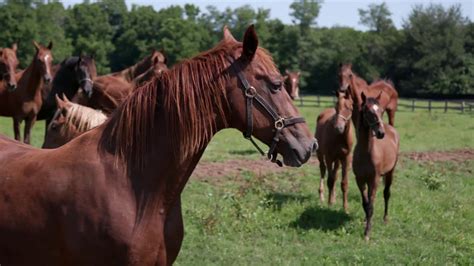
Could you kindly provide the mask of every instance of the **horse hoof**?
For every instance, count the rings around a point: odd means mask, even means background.
[[[385,225],[389,223],[389,221],[388,217],[385,217],[384,219],[384,223]]]
[[[369,236],[366,235],[365,237],[365,241],[368,242],[369,242],[370,239]]]

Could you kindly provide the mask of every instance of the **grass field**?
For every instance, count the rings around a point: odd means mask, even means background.
[[[403,155],[395,173],[390,209],[390,222],[387,226],[382,223],[383,199],[380,189],[377,197],[371,242],[367,243],[363,240],[363,212],[360,201],[360,195],[351,174],[349,188],[349,215],[342,211],[339,187],[338,185],[336,207],[330,208],[318,202],[317,193],[319,171],[314,164],[296,168],[287,168],[282,172],[266,174],[256,174],[250,171],[243,171],[237,175],[214,177],[204,180],[191,178],[182,196],[186,235],[177,264],[182,265],[250,265],[275,265],[366,264],[374,265],[391,264],[421,264],[425,265],[474,264],[474,160],[440,161],[414,161]],[[426,111],[411,112],[400,110],[396,116],[396,127],[401,137],[401,152],[426,151],[442,151],[462,149],[474,149],[474,115],[455,112],[435,112],[430,114]],[[252,146],[236,130],[225,130],[216,135],[206,151],[202,162],[223,162],[229,159],[260,159]],[[314,130],[316,116],[323,108],[301,107],[301,111],[308,121],[310,128]],[[33,144],[37,146],[41,145],[44,128],[42,120],[34,127]],[[12,136],[11,119],[0,118],[0,133]]]

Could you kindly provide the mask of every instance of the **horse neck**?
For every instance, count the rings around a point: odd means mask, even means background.
[[[41,96],[41,89],[43,86],[43,81],[41,75],[40,70],[34,59],[33,59],[32,63],[25,69],[21,77],[21,83],[23,86],[23,91],[29,96],[36,97],[38,94],[40,98]]]
[[[146,57],[146,58],[142,60],[134,65],[119,72],[120,74],[127,82],[131,82],[141,74],[148,70],[151,66],[151,61],[149,57]]]
[[[364,125],[362,112],[359,112],[359,114],[358,123],[356,127],[356,131],[357,145],[361,151],[369,152],[370,153],[373,147],[374,142],[374,137],[372,136],[370,128],[366,125],[365,124]]]

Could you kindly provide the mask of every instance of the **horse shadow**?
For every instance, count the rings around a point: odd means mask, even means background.
[[[290,227],[298,229],[307,230],[316,229],[324,231],[332,231],[336,230],[341,227],[348,222],[353,218],[341,210],[336,210],[328,208],[324,208],[319,206],[312,206],[307,208],[306,208],[304,212],[294,221],[290,223]]]
[[[267,194],[265,198],[267,203],[267,206],[273,209],[273,210],[280,211],[282,208],[284,204],[286,204],[290,202],[296,202],[301,203],[312,198],[309,196],[304,196],[295,194],[285,193],[276,192],[272,192],[272,193]]]

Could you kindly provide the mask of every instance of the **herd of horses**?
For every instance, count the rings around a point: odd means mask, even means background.
[[[219,131],[226,128],[237,128],[264,154],[251,137],[257,138],[269,147],[268,156],[275,163],[282,164],[276,157],[281,154],[284,165],[296,167],[306,163],[316,148],[321,171],[320,198],[324,200],[323,178],[328,170],[329,203],[336,201],[334,188],[338,167],[342,165],[343,207],[347,210],[347,173],[351,160],[353,122],[357,140],[353,155],[352,165],[361,194],[366,217],[365,237],[369,237],[375,195],[380,176],[385,176],[385,220],[387,219],[388,199],[398,152],[399,138],[393,127],[398,95],[392,84],[386,81],[379,81],[369,85],[353,73],[350,65],[342,65],[339,73],[340,81],[336,107],[325,110],[318,118],[315,137],[291,100],[299,98],[299,72],[287,72],[285,76],[281,75],[268,51],[258,46],[258,38],[253,25],[246,30],[242,42],[237,41],[226,27],[221,41],[213,48],[168,69],[163,51],[153,51],[138,63],[119,72],[98,76],[93,57],[79,56],[67,58],[58,65],[53,65],[52,42],[46,47],[33,42],[36,52],[31,63],[25,70],[18,71],[17,46],[0,49],[0,116],[13,117],[15,141],[0,134],[0,263],[11,264],[80,265],[170,265],[175,261],[180,249],[184,234],[181,206],[181,193],[210,140]],[[47,121],[43,150],[29,146],[31,128],[38,119]],[[23,145],[19,128],[21,121],[25,121]],[[390,125],[384,124],[382,118],[384,111],[388,113]]]

